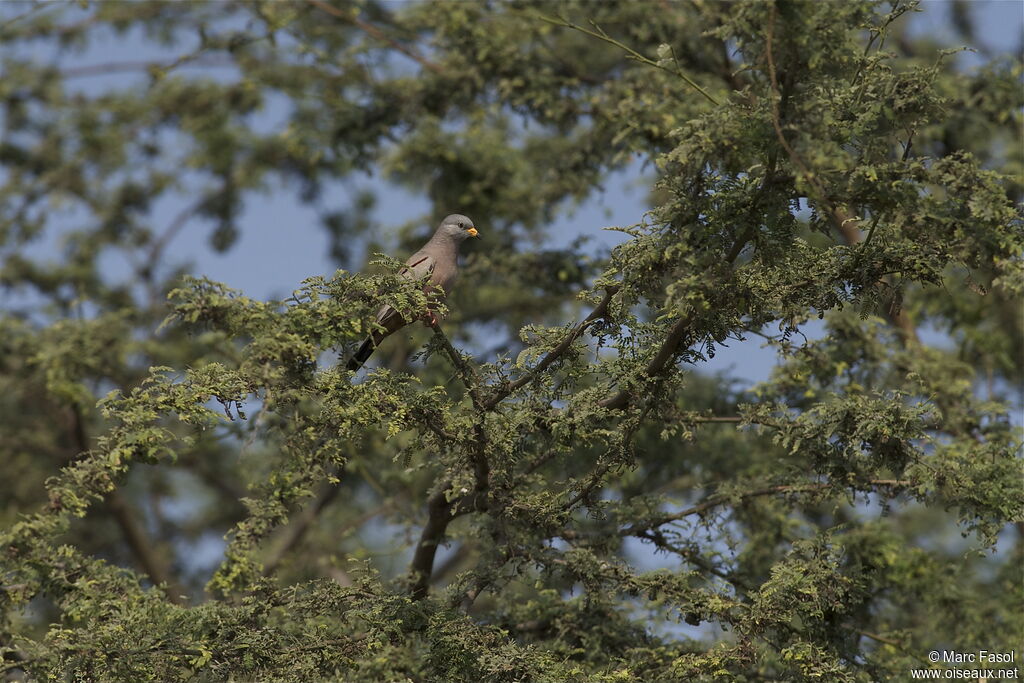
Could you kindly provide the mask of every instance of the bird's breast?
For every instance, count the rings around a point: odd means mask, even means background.
[[[441,287],[446,294],[451,293],[451,288],[457,278],[458,272],[456,267],[446,266],[439,264],[436,265],[431,278],[432,283]]]

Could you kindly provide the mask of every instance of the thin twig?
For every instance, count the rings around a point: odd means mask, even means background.
[[[598,486],[602,484],[605,475],[615,464],[622,464],[618,460],[610,459],[597,467],[590,477],[588,482],[563,506],[563,510],[570,510],[582,501],[587,501]],[[640,413],[629,425],[626,432],[623,436],[620,448],[624,450],[628,448],[634,436],[641,426],[651,408],[649,404],[644,406]]]
[[[28,10],[20,14],[14,16],[6,21],[0,23],[0,31],[6,30],[23,19],[27,18],[41,10],[47,7],[47,4],[41,3],[36,3]]]
[[[649,520],[640,525],[631,525],[620,531],[620,536],[636,535],[638,531],[655,528],[664,524],[680,520],[686,517],[699,514],[737,499],[742,501],[752,498],[779,493],[805,493],[819,491],[827,489],[834,485],[827,482],[791,485],[775,485],[742,493],[737,495],[717,494],[710,496],[701,502],[678,512]],[[873,486],[885,486],[895,488],[903,488],[914,485],[914,481],[906,480],[889,480],[877,479],[867,482]]]
[[[445,71],[441,66],[425,58],[409,47],[388,36],[377,27],[365,21],[344,12],[320,0],[307,0],[314,6],[323,11],[347,22],[355,26],[372,37],[387,44],[415,61],[425,68],[442,75]]]
[[[867,638],[902,649],[904,647],[901,642],[893,639],[891,639],[872,633],[858,629],[851,629],[856,633]]]
[[[86,77],[99,76],[116,73],[139,71],[151,72],[154,68],[164,70],[168,68],[167,64],[154,61],[125,61],[121,62],[110,62],[67,68],[59,72],[60,77],[67,80]],[[204,59],[191,60],[191,64],[185,63],[172,66],[193,67],[230,67],[235,65],[234,60],[221,56],[211,56]]]
[[[747,592],[752,589],[750,585],[728,572],[717,567],[690,549],[676,545],[668,541],[663,533],[657,530],[644,529],[633,535],[639,538],[651,541],[658,548],[678,555],[699,568],[730,583],[742,591]]]
[[[142,267],[147,272],[151,273],[155,268],[156,263],[161,257],[163,251],[167,246],[184,228],[188,222],[204,205],[208,201],[208,197],[202,197],[180,211],[168,225],[150,245]]]
[[[459,351],[454,348],[437,321],[433,321],[427,324],[434,332],[435,338],[452,362],[470,396],[475,408],[480,411],[485,410],[485,404],[481,392],[481,380],[474,367],[468,363]]]
[[[668,68],[656,61],[652,60],[625,44],[613,38],[595,24],[596,31],[588,29],[561,18],[554,19],[540,13],[535,13],[536,18],[550,24],[573,29],[613,45],[626,52],[632,59],[666,72],[681,79],[716,106],[720,104],[716,99],[695,82],[683,73],[678,67],[674,70]]]
[[[490,466],[487,456],[487,436],[484,429],[483,414],[490,409],[484,401],[481,390],[482,382],[474,367],[465,360],[460,352],[454,348],[436,320],[432,320],[429,325],[434,331],[436,338],[452,361],[469,393],[474,406],[479,416],[473,427],[472,447],[470,458],[474,470],[475,488],[474,506],[478,509],[485,509],[487,505],[488,492],[490,485]]]
[[[871,241],[881,216],[881,212],[877,212],[858,251],[858,254],[862,252]],[[901,158],[901,162],[905,163],[909,157],[914,135],[916,131],[912,130],[908,133],[908,138]]]

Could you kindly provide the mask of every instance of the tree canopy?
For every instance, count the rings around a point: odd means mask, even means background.
[[[1011,651],[1024,631],[1024,492],[1019,415],[1024,377],[1022,59],[988,49],[965,1],[951,5],[952,46],[909,30],[916,2],[708,1],[308,2],[5,3],[0,9],[0,456],[0,669],[9,679],[99,681],[237,680],[458,681],[904,680],[934,650]],[[282,195],[317,212],[339,271],[305,280],[287,300],[263,301],[192,272],[172,248],[186,224],[206,227],[209,249],[229,253],[243,232],[246,203]],[[411,252],[443,214],[467,213],[481,229],[439,327],[414,326],[387,340],[364,373],[343,369],[384,301],[413,318],[428,302],[391,257]],[[648,206],[609,251],[581,241],[545,242],[546,227],[637,163],[652,172]],[[374,193],[338,191],[369,172],[430,199],[430,215],[388,233],[374,223]],[[769,380],[750,387],[702,368],[722,348],[759,338],[778,360]],[[78,57],[122,40],[149,46],[142,59],[83,64]],[[957,62],[959,44],[978,49],[972,69]]]

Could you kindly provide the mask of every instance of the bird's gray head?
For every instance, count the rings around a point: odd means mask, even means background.
[[[460,242],[469,237],[477,237],[479,233],[475,227],[471,219],[461,214],[452,214],[443,219],[438,229],[438,233]]]

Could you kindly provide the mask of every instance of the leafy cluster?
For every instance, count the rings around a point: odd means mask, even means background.
[[[558,3],[310,2],[98,3],[93,6],[9,5],[0,24],[0,282],[8,293],[0,323],[0,460],[12,485],[0,494],[0,670],[11,679],[461,681],[891,680],[928,665],[929,650],[1011,650],[1023,627],[1021,433],[1009,416],[1020,404],[1024,230],[1019,136],[1022,63],[996,57],[969,73],[950,52],[906,30],[915,2]],[[374,169],[428,197],[436,210],[487,218],[484,245],[472,252],[442,328],[413,326],[385,342],[366,375],[339,364],[372,328],[382,302],[415,320],[428,303],[421,287],[396,275],[401,262],[379,257],[368,275],[353,274],[357,244],[374,251],[372,194],[356,191],[343,206],[329,189]],[[187,272],[170,247],[188,223],[207,224],[211,249],[229,251],[241,233],[246,200],[274,189],[317,209],[342,271],[306,280],[286,301],[259,301]],[[656,168],[650,208],[609,253],[539,248],[543,227],[637,157]],[[700,367],[725,345],[757,336],[778,353],[773,375],[747,392]],[[79,65],[73,57],[114,35],[154,41],[156,61]],[[136,87],[79,89],[76,80],[137,71]],[[399,229],[398,250],[424,237],[412,225]],[[123,277],[104,267],[115,253],[132,265]],[[969,13],[957,12],[955,29],[973,39]],[[60,237],[60,258],[38,256]],[[197,551],[213,543],[216,562]]]

